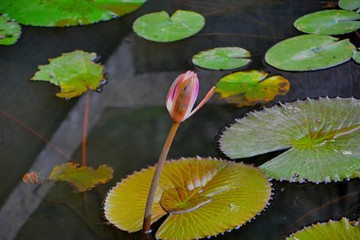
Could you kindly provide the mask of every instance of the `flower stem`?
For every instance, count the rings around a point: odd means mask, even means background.
[[[82,144],[82,166],[86,166],[86,149],[87,137],[88,119],[89,107],[90,93],[89,88],[88,91],[86,93],[86,99],[84,115],[83,131]]]
[[[144,219],[142,232],[143,238],[144,240],[147,239],[147,236],[150,231],[151,220],[152,210],[153,207],[156,190],[158,185],[162,170],[169,150],[173,140],[176,132],[180,123],[176,122],[173,122],[173,124],[170,130],[169,134],[165,143],[158,162],[153,178],[150,188],[146,204]]]

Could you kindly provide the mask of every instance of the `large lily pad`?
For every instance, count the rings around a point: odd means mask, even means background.
[[[205,26],[205,21],[204,17],[200,14],[192,11],[177,10],[171,17],[164,11],[147,14],[140,17],[134,22],[133,27],[135,33],[144,38],[148,40],[159,42],[170,42],[180,40],[186,38],[195,34],[201,30]]]
[[[249,51],[245,49],[238,47],[224,47],[220,48],[216,48],[205,51],[200,52],[193,56],[192,60],[193,64],[203,68],[215,70],[221,70],[221,69],[225,70],[238,68],[246,65],[252,61],[248,58],[251,56]]]
[[[358,63],[359,65],[360,63],[360,51],[354,51],[353,53],[353,57],[354,61]]]
[[[99,0],[95,1],[83,0],[54,0],[50,1],[42,0],[12,0],[10,1],[0,1],[0,12],[22,24],[26,25],[41,26],[50,26],[59,27],[81,25],[85,25],[109,19],[126,14],[135,10],[141,6],[146,0]]]
[[[289,89],[290,85],[286,79],[281,76],[277,75],[267,77],[269,73],[257,70],[253,70],[249,71],[243,71],[234,73],[226,76],[220,79],[216,86],[216,92],[220,93],[220,97],[224,99],[228,102],[237,104],[238,107],[246,106],[250,106],[258,104],[263,104],[267,103],[272,100],[275,96],[280,95],[285,95]]]
[[[355,46],[349,42],[349,39],[345,39],[340,41],[336,38],[325,35],[303,35],[287,39],[275,45],[269,49],[265,56],[266,62],[276,68],[289,71],[306,71],[323,69],[336,66],[349,60],[352,56],[354,50],[356,50]]]
[[[98,185],[103,184],[107,182],[112,179],[113,175],[113,170],[105,165],[100,166],[95,170],[91,167],[81,166],[80,168],[78,164],[66,163],[55,167],[52,172],[48,179],[52,180],[65,181],[69,183],[73,187],[75,192],[82,192],[90,190]]]
[[[65,98],[70,98],[82,95],[85,92],[89,89],[93,90],[97,90],[105,79],[105,75],[103,73],[103,68],[101,64],[97,64],[92,61],[96,57],[96,53],[88,53],[77,50],[70,53],[66,53],[59,57],[54,59],[49,59],[50,64],[46,65],[38,66],[40,70],[29,80],[35,80],[48,81],[53,84],[61,87],[61,92],[57,94],[58,97]]]
[[[292,234],[292,236],[285,239],[290,240],[358,240],[360,236],[360,228],[359,221],[350,221],[345,218],[343,218],[338,221],[334,221],[330,220],[329,222],[325,223],[318,223]]]
[[[339,34],[343,34],[355,31],[360,28],[360,21],[352,21],[360,18],[360,14],[351,11],[341,10],[326,10],[324,11],[314,12],[301,17],[294,22],[294,26],[299,30],[306,33],[319,34],[334,35]]]
[[[338,4],[340,8],[347,10],[354,10],[360,8],[360,1],[358,0],[340,0]]]
[[[21,29],[20,25],[16,22],[14,22],[10,21],[10,18],[6,17],[0,15],[0,45],[12,45],[16,43],[21,34]]]
[[[284,153],[260,166],[261,170],[265,171],[269,177],[282,180],[295,181],[329,182],[342,180],[350,178],[356,178],[360,176],[360,100],[352,98],[320,98],[316,100],[310,99],[288,103],[248,114],[245,118],[237,120],[231,127],[226,129],[220,140],[221,150],[231,158],[244,158],[283,149],[291,148]]]
[[[234,162],[214,159],[189,158],[165,163],[157,190],[153,208],[152,223],[169,213],[168,217],[163,223],[155,236],[159,239],[197,239],[215,235],[242,225],[255,216],[265,208],[271,196],[271,185],[263,172],[252,166]],[[156,167],[149,167],[126,178],[109,192],[105,201],[105,216],[109,221],[120,229],[132,232],[140,230],[142,226],[146,201],[151,182]]]

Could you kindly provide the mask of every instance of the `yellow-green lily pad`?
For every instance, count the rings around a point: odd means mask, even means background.
[[[57,58],[49,60],[51,64],[39,66],[40,71],[37,72],[30,80],[48,81],[55,85],[60,86],[61,92],[57,94],[58,97],[70,99],[81,95],[89,89],[96,90],[101,86],[106,77],[103,72],[103,65],[92,62],[95,57],[96,59],[96,54],[77,50],[70,53],[65,53],[61,56]]]
[[[166,162],[164,166],[155,197],[152,218],[152,223],[164,216],[168,215],[167,219],[163,222],[156,234],[156,239],[175,239],[179,240],[198,239],[216,235],[242,225],[253,218],[266,207],[271,196],[271,185],[264,173],[256,167],[235,162],[208,158],[204,159],[198,157]],[[134,232],[142,228],[145,206],[152,179],[155,171],[155,167],[150,167],[125,178],[109,191],[104,203],[105,217],[117,227],[125,231]]]
[[[220,98],[225,99],[228,103],[232,103],[237,104],[238,107],[246,106],[250,106],[258,104],[266,104],[277,96],[280,95],[285,95],[289,89],[290,85],[288,81],[280,75],[276,75],[268,77],[269,73],[257,70],[252,70],[250,71],[242,71],[231,74],[224,77],[220,79],[216,86],[216,92],[220,94]]]

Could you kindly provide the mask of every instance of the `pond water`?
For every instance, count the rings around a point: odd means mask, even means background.
[[[66,161],[64,157],[13,120],[0,113],[0,240],[47,239],[140,239],[140,233],[128,233],[106,224],[102,211],[102,203],[107,191],[119,181],[126,176],[156,163],[172,122],[165,107],[165,99],[168,89],[175,78],[188,69],[197,72],[200,82],[199,100],[223,76],[234,71],[211,71],[195,67],[189,62],[194,53],[216,47],[237,46],[250,50],[253,62],[246,68],[268,71],[272,74],[280,74],[290,81],[290,90],[286,95],[276,98],[272,103],[324,96],[360,97],[360,66],[351,61],[334,68],[318,71],[302,73],[283,72],[269,66],[263,61],[265,52],[278,41],[301,34],[292,27],[294,20],[305,14],[328,8],[332,2],[314,1],[266,0],[244,1],[233,0],[213,1],[150,0],[136,11],[120,18],[87,26],[64,28],[40,28],[23,26],[22,36],[15,46],[0,46],[0,110],[10,114],[53,143],[76,161],[81,163],[81,141],[85,96],[65,102],[55,96],[58,88],[47,83],[28,81],[37,70],[37,66],[47,64],[49,59],[77,49],[98,54],[110,77],[101,93],[91,92],[87,154],[87,165],[95,167],[105,164],[114,168],[114,178],[109,182],[87,193],[89,215],[87,220],[81,219],[76,211],[84,215],[82,194],[74,193],[68,184],[60,182],[52,187],[43,186],[37,193],[45,200],[41,201],[33,192],[34,188],[18,181],[24,174],[31,171],[40,172],[42,177],[47,177],[54,166]],[[360,180],[346,182],[323,184],[290,184],[273,180],[274,195],[270,206],[256,219],[238,229],[217,237],[217,239],[282,239],[293,231],[316,222],[345,217],[356,219],[360,216]],[[239,108],[228,104],[215,96],[192,117],[181,124],[167,159],[178,159],[182,157],[207,157],[226,158],[217,149],[216,139],[219,131],[235,119],[261,106]],[[132,33],[131,26],[135,19],[144,14],[164,10],[171,14],[178,9],[197,11],[205,16],[206,25],[200,33],[190,38],[172,43],[156,43],[145,40]],[[257,166],[280,153],[273,153],[256,157],[236,160]],[[354,33],[343,35],[359,48],[360,41]],[[323,205],[349,194],[349,196],[319,209]],[[159,227],[161,219],[152,228]]]

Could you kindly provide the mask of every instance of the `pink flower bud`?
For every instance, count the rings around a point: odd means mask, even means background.
[[[184,121],[188,118],[193,114],[207,102],[213,94],[215,90],[215,86],[210,90],[206,96],[196,108],[192,111],[194,105],[198,94],[199,88],[199,82],[196,73],[191,71],[187,71],[187,72],[177,77],[171,86],[168,94],[166,100],[166,105],[170,115],[174,121],[179,123]]]

